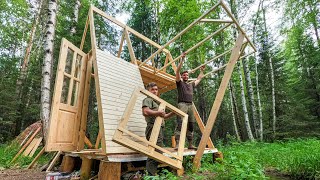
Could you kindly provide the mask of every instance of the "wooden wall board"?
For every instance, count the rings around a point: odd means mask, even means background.
[[[96,56],[98,74],[100,91],[101,105],[102,113],[103,115],[104,131],[103,135],[105,139],[106,147],[106,153],[128,153],[133,151],[123,146],[112,141],[112,136],[113,136],[118,125],[133,91],[137,87],[144,88],[141,76],[138,67],[135,65],[122,59],[118,58],[103,51],[97,49],[96,53],[97,57]],[[130,116],[128,129],[141,137],[145,137],[145,132],[146,124],[144,116],[142,114],[142,100],[146,97],[140,94],[134,107],[133,112]]]

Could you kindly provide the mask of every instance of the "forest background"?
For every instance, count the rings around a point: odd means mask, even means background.
[[[251,140],[270,141],[289,138],[306,137],[320,137],[320,73],[319,68],[320,48],[319,26],[320,18],[319,14],[320,4],[317,0],[294,0],[274,1],[254,0],[226,1],[258,49],[257,53],[238,62],[232,76],[214,127],[211,136],[214,141],[232,138],[243,141]],[[108,1],[82,0],[58,1],[28,0],[1,0],[0,9],[0,144],[10,141],[24,129],[31,124],[37,121],[42,120],[47,123],[48,119],[47,113],[51,104],[50,97],[52,96],[61,40],[64,37],[79,47],[90,3],[113,16],[127,15],[127,24],[131,27],[159,44],[164,44],[217,2],[213,0],[140,0],[120,1],[112,0]],[[188,55],[184,69],[192,69],[230,46],[227,42],[234,37],[234,30],[231,29],[221,34]],[[208,118],[213,101],[221,80],[223,71],[204,79],[195,91],[194,100],[200,115],[205,122]],[[98,48],[116,54],[119,46],[121,35],[121,29],[117,29],[108,22],[95,15],[97,42]],[[173,57],[177,56],[200,40],[206,35],[199,26],[180,38],[174,45],[169,47]],[[91,134],[96,134],[98,124],[94,92],[91,93],[88,117],[88,138]],[[140,59],[146,59],[156,50],[138,39],[131,37],[136,57]],[[169,146],[176,122],[172,119],[166,123],[166,136],[165,143]],[[176,90],[160,95],[165,100],[176,105]],[[212,63],[206,68],[208,72],[222,64]],[[122,58],[129,61],[129,52],[125,48]],[[201,137],[198,129],[195,135],[195,139],[198,143]],[[85,51],[90,50],[90,41],[87,37]],[[214,23],[210,28],[218,29]],[[219,12],[213,16],[220,18]],[[208,47],[214,50],[207,52]],[[162,63],[156,58],[157,64]]]

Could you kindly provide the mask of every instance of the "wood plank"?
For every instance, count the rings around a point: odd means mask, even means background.
[[[87,16],[86,21],[86,22],[84,30],[82,37],[81,43],[80,46],[80,50],[83,50],[84,43],[86,38],[86,35],[89,23],[89,16]]]
[[[147,151],[152,154],[153,152],[154,154],[154,148],[155,148],[175,158],[182,161],[182,157],[180,156],[178,156],[172,153],[164,148],[157,145],[156,146],[156,142],[152,141],[147,141],[146,139],[139,136],[123,128],[118,128],[118,130],[135,138],[139,140],[144,143],[148,144],[149,146],[149,147],[142,147],[148,149]],[[139,144],[140,148],[144,145]],[[152,147],[153,148],[149,148],[151,145]],[[154,136],[157,138],[155,134]]]
[[[24,156],[28,156],[33,148],[34,148],[35,145],[38,140],[38,138],[34,138],[27,148],[25,150],[23,153]]]
[[[45,151],[45,147],[44,146],[41,150],[33,160],[28,166],[27,169],[32,169],[32,168],[36,162],[37,162],[40,157]]]
[[[101,93],[100,85],[99,72],[100,74],[98,67],[98,58],[96,58],[96,54],[94,52],[93,60],[95,80],[96,97],[97,101],[98,112],[99,126],[99,132],[100,134],[104,134],[104,122],[102,106]],[[106,147],[106,143],[105,138],[106,137],[102,136],[101,145],[103,152],[107,153]],[[93,7],[92,5],[91,7]]]
[[[199,128],[202,134],[203,134],[204,130],[205,127],[203,122],[198,112],[194,103],[192,103],[193,110],[194,116],[197,122]],[[209,137],[209,139],[207,143],[207,146],[210,148],[214,148],[214,146],[212,142],[211,137]]]
[[[125,137],[120,138],[122,139],[117,139],[117,142],[129,148],[137,151],[149,156],[151,156],[151,155],[147,147],[143,146],[140,144]],[[174,160],[159,153],[155,151],[152,153],[152,157],[158,161],[162,163],[168,164],[171,167],[175,169],[181,169],[182,167],[182,162],[179,160]]]
[[[136,64],[137,64],[135,55],[133,49],[131,41],[127,30],[125,29],[127,28],[124,28],[124,32],[127,43],[127,45],[129,52],[131,60],[131,63]]]
[[[211,34],[199,42],[198,43],[187,50],[184,52],[187,54],[201,45],[208,40],[214,36],[218,34],[231,25],[230,23],[220,28],[216,31]],[[172,61],[164,66],[158,70],[157,71],[157,72],[161,71],[165,68],[178,60],[182,57],[182,54],[181,54]]]
[[[87,137],[88,136],[84,136],[84,141],[85,143],[90,149],[93,148],[93,144],[91,142]]]
[[[243,35],[244,33],[244,35],[246,39],[249,42],[250,46],[254,49],[255,53],[257,50],[253,43],[252,43],[248,37],[245,32],[239,24],[235,17],[232,14],[232,13],[229,8],[228,8],[223,0],[220,0],[220,3],[223,8],[226,12],[227,14],[233,21],[236,25],[238,30],[240,30]]]
[[[157,144],[157,140],[159,135],[162,123],[164,120],[165,119],[159,116],[157,117],[156,117],[152,130],[149,141],[150,143],[155,145]],[[166,107],[164,103],[161,103],[158,108],[158,111],[165,111],[165,107]],[[155,150],[154,147],[150,146],[149,145],[149,149],[151,153]]]
[[[215,23],[233,23],[233,21],[232,20],[224,19],[203,19],[201,20],[200,21],[200,22],[204,22]]]
[[[92,67],[92,55],[90,54],[88,54],[87,68],[85,77],[84,88],[83,103],[81,111],[82,111],[80,123],[79,137],[79,141],[78,146],[79,150],[85,149],[84,148],[84,138],[86,130],[87,124],[87,118],[89,103],[90,85],[91,81]]]
[[[244,38],[244,34],[240,33],[238,36],[236,43],[232,51],[231,55],[219,88],[214,102],[203,134],[195,156],[193,162],[195,168],[199,168],[200,166],[200,161],[204,151],[206,145],[209,139],[210,134],[217,116],[219,110],[227,87],[233,71],[235,65],[237,61],[240,56],[240,51]]]
[[[92,8],[94,11],[95,12],[107,19],[114,23],[123,28],[125,28],[130,32],[139,38],[148,43],[154,46],[154,47],[161,48],[161,46],[155,42],[143,35],[139,33],[133,29],[128,26],[127,26],[114,18],[113,17],[108,15],[104,12],[97,8],[93,6],[92,7]],[[170,52],[168,50],[164,48],[163,51],[166,53]]]
[[[99,145],[101,141],[101,136],[103,135],[100,134],[100,130],[97,136],[96,141],[94,148],[95,146],[95,149],[98,149],[99,147]]]
[[[31,152],[30,151],[29,157],[32,157],[38,148],[43,138],[44,137],[40,137],[39,139],[38,137],[38,140],[34,146],[34,147]]]
[[[11,161],[10,163],[13,163],[24,150],[31,142],[35,137],[41,129],[41,127],[39,127],[33,134],[30,138],[23,146]]]
[[[120,58],[120,57],[122,50],[123,45],[125,36],[124,32],[123,31],[122,36],[120,42],[118,53],[117,57]]]
[[[63,151],[58,151],[55,155],[53,159],[50,163],[46,171],[46,172],[50,172],[51,170],[54,166],[56,162],[59,158],[62,152]]]
[[[220,5],[219,3],[217,4],[212,7],[207,11],[200,16],[200,17],[195,20],[184,29],[180,32],[174,37],[170,40],[164,45],[160,48],[154,53],[149,57],[141,64],[139,65],[141,66],[146,63],[152,58],[173,42],[186,32],[195,25],[202,19],[208,15],[210,13],[216,8]]]

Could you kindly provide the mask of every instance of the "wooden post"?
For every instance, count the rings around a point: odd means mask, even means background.
[[[237,38],[236,43],[233,49],[227,66],[222,80],[219,88],[213,105],[202,137],[196,154],[194,160],[193,159],[194,168],[197,169],[200,167],[200,161],[209,138],[214,124],[221,105],[225,92],[232,74],[235,65],[237,61],[240,56],[240,52],[244,38],[244,33],[240,32]]]
[[[60,168],[60,171],[63,172],[72,172],[74,169],[75,160],[74,157],[66,156],[66,154],[63,158]]]
[[[91,159],[89,159],[85,157],[81,157],[82,161],[80,172],[80,179],[82,180],[86,180],[90,178],[90,176],[93,160]]]
[[[117,180],[121,178],[121,162],[107,162],[101,161],[100,163],[98,177],[99,180]]]

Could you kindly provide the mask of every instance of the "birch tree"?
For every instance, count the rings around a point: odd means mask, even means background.
[[[243,62],[243,68],[246,80],[246,82],[248,97],[249,103],[252,116],[253,123],[254,127],[255,136],[257,139],[260,135],[259,122],[257,121],[257,117],[256,110],[254,94],[251,79],[249,66],[247,60],[249,59],[245,58],[242,62]]]
[[[53,57],[54,39],[56,22],[57,8],[57,0],[52,0],[49,2],[48,13],[48,20],[46,26],[47,29],[45,35],[44,49],[45,51],[42,69],[41,91],[41,112],[40,110],[41,119],[43,123],[43,132],[46,139],[47,135],[47,130],[49,122],[50,114],[51,92],[51,83],[52,73]]]
[[[240,135],[239,134],[238,127],[236,122],[236,118],[234,105],[232,93],[232,88],[229,82],[229,89],[230,103],[232,115],[233,124],[236,137],[239,142],[241,141]]]
[[[80,0],[76,0],[76,2],[74,6],[73,17],[72,19],[73,25],[70,32],[71,32],[71,35],[74,35],[76,32],[76,25],[78,21],[79,13],[79,11],[81,4]]]
[[[254,57],[255,63],[254,61],[255,73],[256,88],[257,96],[258,107],[259,117],[259,130],[258,130],[260,141],[263,141],[263,121],[262,110],[260,94],[259,86],[259,82],[258,65],[258,60],[257,53],[254,53]],[[258,8],[256,14],[256,16],[254,20],[253,29],[253,44],[255,44],[256,34],[256,28],[257,22],[259,15],[261,5],[262,1],[263,0],[260,0],[259,3]]]
[[[241,66],[240,62],[237,63],[237,68],[239,76],[240,85],[241,93],[241,99],[242,105],[244,116],[244,120],[247,133],[248,137],[250,141],[254,141],[254,139],[251,128],[249,119],[247,107],[245,95],[243,81],[241,69],[240,65]]]

